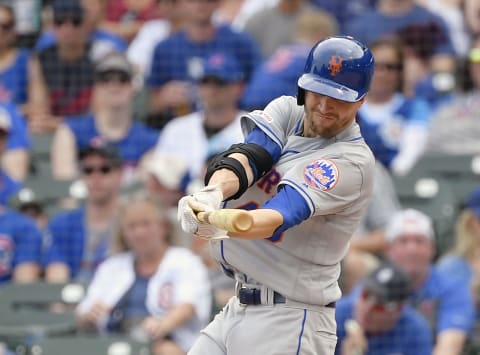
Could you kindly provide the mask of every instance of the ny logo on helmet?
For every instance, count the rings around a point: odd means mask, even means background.
[[[330,71],[331,76],[333,76],[333,77],[341,71],[343,59],[337,55],[332,55],[328,64],[328,68]]]

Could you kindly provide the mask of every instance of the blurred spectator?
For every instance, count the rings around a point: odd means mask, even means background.
[[[96,61],[112,51],[124,52],[127,48],[127,43],[120,37],[109,31],[99,28],[99,27],[104,15],[105,0],[80,0],[84,16],[82,27],[90,41],[89,56],[92,61]],[[54,30],[46,28],[48,30],[44,30],[37,41],[35,48],[38,51],[42,51],[50,47],[54,46],[57,42],[56,34]]]
[[[447,254],[439,260],[438,267],[441,272],[450,277],[460,279],[462,283],[471,287],[476,309],[476,321],[480,320],[480,188],[478,188],[471,193],[466,202],[466,206],[457,218],[455,232],[455,240],[453,249]]]
[[[48,243],[45,258],[46,269],[45,274],[46,280],[50,282],[65,282],[71,279],[82,281],[89,281],[96,268],[107,255],[108,247],[114,233],[117,220],[117,205],[122,175],[122,161],[117,150],[114,146],[99,141],[81,150],[79,158],[81,169],[81,177],[88,193],[84,206],[74,210],[58,213],[51,218],[48,228],[52,239]]]
[[[432,117],[427,148],[427,152],[432,153],[455,154],[480,154],[480,123],[479,119],[480,113],[480,34],[474,38],[468,57],[468,61],[469,77],[474,87],[468,92],[461,94],[457,94],[450,102],[435,112]]]
[[[242,102],[242,107],[248,110],[262,109],[273,99],[283,95],[296,96],[297,92],[297,79],[303,72],[307,56],[312,46],[322,38],[337,34],[338,28],[335,19],[325,12],[319,10],[303,11],[296,19],[294,39],[290,44],[281,46],[256,69],[243,95]]]
[[[160,154],[149,156],[142,168],[143,182],[144,189],[148,192],[150,196],[157,198],[160,203],[166,207],[167,211],[167,215],[172,225],[172,239],[171,241],[173,245],[190,247],[192,239],[190,234],[184,233],[177,221],[177,207],[179,199],[187,192],[187,187],[190,182],[190,178],[188,162],[174,155]]]
[[[359,354],[372,355],[394,354],[413,355],[422,354],[427,355],[432,353],[432,340],[431,331],[427,322],[418,312],[406,305],[410,292],[409,278],[404,271],[390,263],[384,263],[371,272],[360,284],[355,293],[338,301],[336,309],[337,333],[338,338],[335,354],[340,355],[355,355]]]
[[[413,291],[410,300],[411,304],[430,321],[432,329],[436,334],[434,354],[457,355],[461,354],[474,322],[474,307],[469,285],[458,281],[442,271],[432,263],[435,252],[434,232],[431,219],[426,215],[419,211],[408,208],[393,215],[387,227],[386,236],[388,243],[386,255],[389,260],[405,270],[411,279]]]
[[[41,234],[33,221],[29,218],[18,212],[6,208],[4,204],[0,204],[0,286],[9,281],[25,283],[37,281],[40,276],[42,239]]]
[[[407,98],[402,93],[402,76],[404,72],[404,64],[402,48],[399,43],[391,39],[380,39],[369,46],[375,58],[375,71],[367,98],[365,103],[358,112],[357,119],[366,142],[372,150],[377,160],[384,164],[394,175],[402,176],[407,174],[424,152],[428,137],[428,132],[431,113],[429,106],[425,101],[417,98]]]
[[[6,104],[0,103],[0,125],[3,130],[5,135],[4,138],[7,139],[7,144],[2,151],[1,165],[3,170],[12,178],[18,181],[22,181],[27,177],[28,173],[30,158],[30,138],[28,133],[26,121],[17,108],[17,107],[12,104]]]
[[[134,337],[139,333],[145,333],[154,343],[154,354],[182,355],[187,352],[203,327],[207,324],[210,316],[211,301],[210,288],[206,270],[199,258],[195,256],[188,249],[170,246],[170,224],[163,209],[152,198],[143,194],[126,200],[119,214],[120,230],[116,240],[120,254],[116,254],[108,258],[100,265],[88,289],[86,297],[78,307],[79,322],[85,328],[91,327],[112,332],[129,333]]]
[[[162,131],[155,150],[156,155],[166,154],[188,163],[191,179],[203,179],[203,166],[208,157],[220,152],[234,144],[243,141],[240,123],[240,118],[245,112],[237,108],[242,89],[242,72],[237,62],[233,57],[220,53],[215,53],[202,63],[203,73],[199,80],[199,95],[201,110],[188,115],[176,118],[169,122]]]
[[[137,34],[128,47],[127,56],[134,66],[136,72],[140,72],[144,76],[151,72],[151,63],[155,47],[158,42],[167,38],[179,29],[182,23],[182,14],[181,1],[171,0],[156,0],[157,5],[163,18],[146,21],[142,26]]]
[[[423,7],[416,5],[414,0],[379,0],[375,10],[355,19],[346,26],[345,33],[353,36],[368,45],[382,37],[397,35],[401,38],[405,45],[405,93],[409,96],[419,95],[427,99],[434,104],[438,104],[437,100],[441,100],[445,94],[454,89],[455,85],[454,73],[455,69],[455,52],[445,22],[439,17]]]
[[[129,42],[134,38],[145,21],[159,18],[161,15],[156,5],[156,0],[104,0],[106,7],[105,17],[101,25],[101,27],[116,34]]]
[[[467,54],[469,46],[469,40],[470,40],[463,9],[463,0],[415,0],[417,4],[423,6],[432,12],[443,18],[449,31],[452,44],[455,49],[457,56],[463,58]]]
[[[89,57],[88,52],[91,44],[82,25],[84,20],[84,12],[79,0],[53,0],[54,31],[58,42],[54,45],[40,52],[33,59],[31,63],[31,74],[29,90],[29,127],[33,133],[53,132],[61,122],[64,116],[81,114],[89,112],[94,72],[93,63]]]
[[[377,161],[375,165],[375,171],[373,193],[369,203],[367,211],[361,221],[360,225],[351,240],[349,250],[342,263],[342,290],[343,294],[348,294],[357,282],[377,266],[386,248],[385,230],[391,216],[400,210],[400,204],[391,175],[383,165],[383,164]]]
[[[0,102],[7,103],[13,103],[21,107],[24,112],[26,108],[25,105],[27,101],[28,73],[29,52],[25,49],[16,48],[15,15],[12,8],[4,3],[0,3],[0,95]]]
[[[146,153],[155,146],[159,132],[135,121],[133,115],[133,98],[135,91],[132,81],[133,70],[125,55],[118,53],[111,53],[101,59],[95,68],[93,103],[93,113],[85,116],[69,118],[59,127],[55,134],[51,152],[53,176],[59,179],[71,179],[78,175],[77,156],[78,152],[94,141],[103,140],[115,145],[118,149],[122,158],[124,167],[124,184],[127,185],[136,179],[137,166]]]
[[[177,32],[167,39],[161,42],[155,47],[151,70],[147,83],[150,90],[150,124],[161,127],[172,117],[184,115],[195,110],[196,96],[196,82],[202,74],[202,60],[215,53],[221,52],[234,57],[239,64],[245,81],[249,80],[261,58],[260,53],[253,39],[247,34],[234,31],[227,25],[214,25],[212,15],[219,6],[220,0],[179,0],[183,10],[184,22],[183,29]]]
[[[245,24],[251,16],[264,9],[273,7],[278,4],[279,0],[265,0],[261,1],[255,0],[223,0],[214,15],[214,21],[217,23],[228,23],[234,28],[241,31],[244,30]]]
[[[466,24],[471,34],[476,34],[480,33],[480,2],[477,0],[464,0],[464,7]]]
[[[344,33],[344,29],[348,22],[350,22],[356,18],[361,16],[367,12],[373,9],[377,2],[377,0],[338,0],[334,1],[328,0],[310,0],[310,4],[311,3],[334,16],[339,24],[340,28],[340,33]]]
[[[244,31],[250,33],[256,41],[260,48],[264,57],[269,57],[281,46],[286,45],[292,42],[295,31],[295,23],[298,17],[303,12],[315,9],[305,0],[279,0],[278,4],[274,7],[268,8],[258,12],[249,18],[244,27]]]

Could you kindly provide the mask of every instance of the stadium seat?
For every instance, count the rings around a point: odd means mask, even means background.
[[[92,355],[147,355],[151,354],[148,344],[139,343],[125,337],[97,336],[70,336],[68,337],[58,337],[46,338],[33,344],[30,351],[32,355],[83,355],[87,354]]]
[[[85,286],[81,284],[77,283],[55,284],[42,282],[37,283],[21,284],[10,283],[0,288],[0,309],[18,310],[23,308],[48,309],[52,303],[60,303],[66,305],[75,305],[79,303],[84,296],[85,292]]]
[[[413,208],[422,211],[432,218],[436,235],[437,255],[444,252],[452,246],[453,239],[454,223],[459,211],[459,208],[450,182],[441,178],[421,176],[424,174],[416,175],[410,174],[409,176],[403,177],[394,177],[393,180],[400,202],[403,208]]]

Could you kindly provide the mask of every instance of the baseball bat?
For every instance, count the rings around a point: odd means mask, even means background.
[[[244,232],[248,231],[252,228],[253,224],[253,218],[247,211],[239,209],[222,209],[218,210],[205,212],[197,212],[196,215],[199,221],[203,223],[208,223],[220,228],[226,230],[230,232]]]

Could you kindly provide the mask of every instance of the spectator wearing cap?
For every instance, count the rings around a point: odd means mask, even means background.
[[[45,262],[46,266],[45,277],[48,282],[64,282],[72,279],[84,281],[89,280],[97,266],[107,255],[108,246],[115,231],[115,226],[117,215],[117,206],[122,177],[122,160],[116,147],[98,139],[90,145],[80,150],[79,159],[81,178],[85,185],[87,192],[85,204],[78,209],[59,213],[53,216],[49,222],[48,228],[51,238],[46,249]]]
[[[450,277],[432,263],[435,253],[435,246],[434,231],[430,217],[419,211],[412,209],[408,209],[400,211],[393,215],[387,226],[386,233],[387,244],[386,256],[389,260],[405,270],[411,279],[412,287],[412,293],[409,300],[412,305],[429,320],[432,330],[436,334],[434,354],[456,355],[461,354],[474,322],[474,306],[469,285]]]
[[[196,84],[202,73],[202,61],[216,53],[221,52],[227,54],[235,59],[246,83],[249,81],[255,68],[261,60],[261,54],[255,42],[251,36],[243,32],[234,31],[228,24],[216,25],[213,20],[213,15],[220,5],[221,0],[200,1],[180,0],[183,13],[183,24],[181,29],[156,45],[153,55],[151,68],[146,83],[149,90],[149,103],[150,119],[157,127],[161,127],[172,118],[184,115],[198,109],[196,91]]]
[[[359,284],[352,294],[339,300],[336,307],[337,334],[338,338],[335,355],[354,355],[358,354],[371,355],[380,355],[395,354],[412,355],[423,354],[427,355],[432,353],[432,335],[427,321],[416,311],[406,304],[410,293],[410,282],[407,274],[397,266],[387,262],[380,265],[367,275]]]
[[[84,16],[84,20],[82,25],[86,32],[91,42],[91,46],[89,49],[89,55],[91,60],[96,61],[105,55],[113,51],[124,52],[127,47],[126,41],[112,32],[99,27],[104,17],[105,9],[105,0],[80,0]],[[35,47],[36,51],[41,51],[53,46],[57,43],[56,31],[48,30],[43,32],[42,32],[36,43]]]
[[[159,132],[140,123],[135,121],[133,115],[133,98],[135,91],[132,81],[133,70],[131,65],[123,53],[110,53],[99,61],[95,69],[94,96],[94,112],[80,117],[74,117],[66,119],[56,132],[53,140],[51,154],[53,176],[59,179],[71,179],[78,175],[78,167],[76,159],[78,152],[88,146],[93,141],[100,139],[108,142],[116,146],[123,160],[124,176],[124,183],[128,184],[135,179],[138,164],[155,145],[158,138]]]
[[[83,114],[90,111],[90,104],[94,75],[94,68],[93,63],[88,54],[91,43],[83,26],[84,12],[79,0],[54,0],[52,4],[53,10],[54,30],[57,41],[55,45],[39,52],[37,55],[33,56],[30,64],[29,101],[29,125],[32,132],[41,133],[54,131],[66,116]]]
[[[195,179],[202,177],[204,162],[211,156],[242,140],[242,134],[240,126],[240,117],[246,113],[238,108],[238,103],[243,89],[243,75],[240,67],[235,58],[224,53],[220,52],[212,55],[203,62],[203,72],[198,81],[199,90],[200,110],[190,114],[173,119],[163,128],[154,153],[156,155],[170,155],[185,162],[189,166],[190,178]]]
[[[263,109],[269,102],[278,97],[283,95],[296,96],[297,92],[297,79],[302,74],[307,56],[312,46],[322,38],[334,35],[338,32],[338,26],[334,18],[328,13],[318,10],[312,10],[310,11],[304,11],[297,16],[295,20],[295,26],[294,37],[290,43],[278,47],[262,64],[258,66],[245,90],[242,99],[242,107],[248,110]]]
[[[447,253],[439,260],[438,265],[440,271],[451,278],[458,278],[464,285],[470,285],[476,309],[476,321],[480,320],[480,188],[476,188],[468,197],[464,208],[456,220],[454,245],[451,251]]]
[[[19,182],[24,180],[28,173],[29,159],[30,139],[28,133],[27,126],[24,118],[17,107],[12,104],[6,104],[0,103],[0,128],[2,144],[0,149],[1,163],[1,169],[4,174],[8,175],[8,180],[13,180],[8,183],[4,182],[0,185],[0,189],[7,186],[12,186],[16,185],[20,186]],[[0,198],[0,203],[5,203],[8,201]]]

